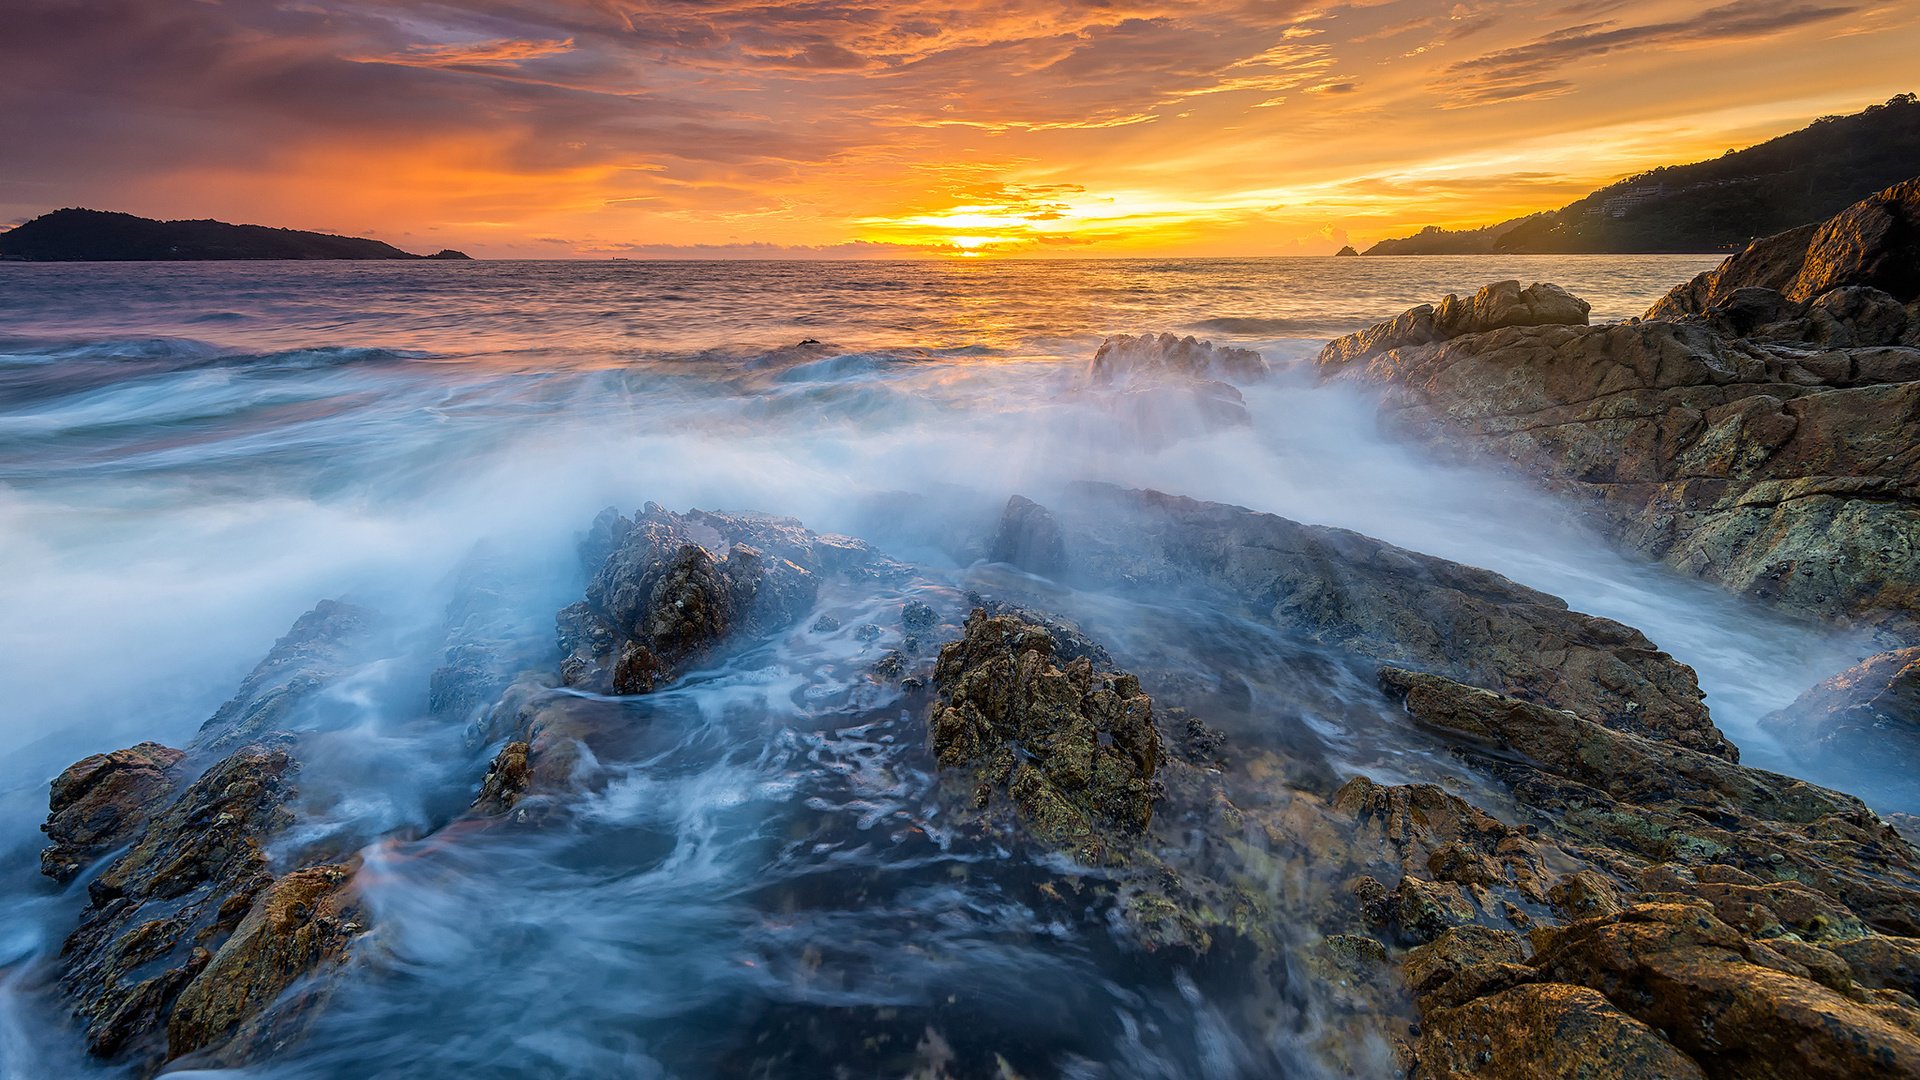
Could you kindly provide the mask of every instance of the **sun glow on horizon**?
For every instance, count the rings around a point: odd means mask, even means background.
[[[1235,0],[1134,0],[1124,6],[905,0],[880,10],[772,3],[562,0],[385,0],[369,8],[336,2],[181,5],[102,0],[112,11],[73,19],[61,0],[18,0],[0,51],[14,77],[0,85],[0,139],[16,150],[0,192],[0,221],[21,221],[64,205],[311,228],[502,257],[942,257],[1321,254],[1433,225],[1464,228],[1563,205],[1597,186],[1656,165],[1704,159],[1900,93],[1920,37],[1920,9],[1873,0],[1849,7],[1738,0],[1706,10],[1675,0],[1620,0],[1585,16],[1529,0],[1470,0],[1441,11],[1423,0],[1246,5]]]

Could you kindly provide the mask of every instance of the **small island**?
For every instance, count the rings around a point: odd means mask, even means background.
[[[0,259],[19,261],[193,261],[222,260],[469,260],[463,252],[445,249],[431,255],[417,255],[377,240],[255,225],[237,225],[208,219],[161,221],[125,213],[69,208],[42,215],[0,235]]]
[[[1336,257],[1355,257],[1360,254],[1352,245],[1347,245],[1342,247],[1335,253]]]

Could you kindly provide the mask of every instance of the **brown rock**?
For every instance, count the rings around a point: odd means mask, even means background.
[[[1510,280],[1487,285],[1465,301],[1450,293],[1438,306],[1420,305],[1389,321],[1330,342],[1322,351],[1320,363],[1353,363],[1389,351],[1512,326],[1587,325],[1590,305],[1555,285],[1536,283],[1523,289],[1518,281]]]
[[[1161,746],[1149,699],[1133,676],[1122,672],[1096,671],[1088,657],[1062,661],[1047,630],[1009,615],[993,615],[977,608],[967,621],[962,638],[941,648],[934,681],[941,696],[931,722],[934,749],[943,767],[971,767],[979,805],[986,806],[1003,789],[1029,830],[1050,845],[1074,850],[1088,862],[1102,861],[1111,836],[1138,836],[1152,821]]]
[[[1902,303],[1920,299],[1920,177],[1868,197],[1826,221],[1759,240],[1710,271],[1677,288],[1648,312],[1648,319],[1662,319],[1702,313],[1724,302],[1739,287],[1760,287],[1775,290],[1794,302],[1809,300],[1842,286],[1866,286],[1884,291]]]
[[[1587,988],[1557,984],[1520,985],[1426,1015],[1413,1080],[1552,1080],[1578,1076],[1584,1080],[1703,1080],[1707,1073],[1650,1027],[1617,1009],[1601,994]]]
[[[194,1054],[196,1063],[238,1064],[289,1040],[304,1027],[332,986],[324,975],[345,961],[350,943],[364,930],[364,918],[353,882],[356,865],[321,865],[292,872],[267,887],[197,977],[181,993],[167,1022],[169,1059]],[[290,1000],[284,994],[298,985],[298,995]]]
[[[160,808],[181,782],[178,767],[185,753],[150,741],[132,747],[85,758],[66,769],[52,784],[49,816],[42,828],[52,842],[41,854],[42,872],[62,884],[72,879],[93,859],[129,841]]]
[[[1167,333],[1109,336],[1098,349],[1087,370],[1087,379],[1092,385],[1101,386],[1138,376],[1160,377],[1171,376],[1184,379],[1249,381],[1265,377],[1269,372],[1267,361],[1256,351],[1199,341],[1191,336],[1179,338]]]
[[[89,887],[91,905],[62,949],[62,983],[86,1026],[89,1050],[101,1057],[127,1057],[149,1068],[166,1058],[162,1034],[176,997],[205,969],[211,955],[272,880],[263,845],[292,819],[286,810],[295,764],[284,749],[256,745],[239,749],[189,785],[174,804],[153,817],[138,840]]]

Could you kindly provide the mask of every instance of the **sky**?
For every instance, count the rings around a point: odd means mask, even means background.
[[[202,217],[378,237],[419,251],[450,247],[488,257],[740,257],[1245,256],[1325,253],[1434,225],[1467,228],[1565,204],[1604,183],[1657,165],[1702,159],[1920,88],[1920,4],[1909,0],[1572,0],[1479,2],[1208,0],[806,0],[0,0],[0,224],[75,205],[167,218]]]

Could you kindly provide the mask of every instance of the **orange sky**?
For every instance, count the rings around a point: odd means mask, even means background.
[[[1674,0],[1473,3],[1103,0],[1018,4],[972,0],[283,0],[8,0],[0,50],[0,223],[71,205],[367,234],[421,250],[451,245],[481,256],[1243,255],[1323,253],[1432,225],[1475,225],[1566,203],[1601,183],[1653,165],[1704,158],[1917,88],[1920,6],[1909,0],[1741,0],[1706,9]]]

